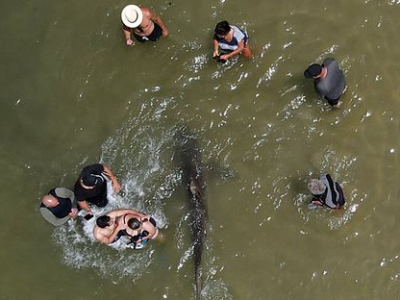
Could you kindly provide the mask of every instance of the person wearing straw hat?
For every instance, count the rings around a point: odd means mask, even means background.
[[[308,184],[308,188],[311,193],[313,197],[311,204],[314,206],[326,206],[332,209],[340,209],[345,204],[345,200],[342,188],[340,187],[339,183],[335,182],[329,174],[324,173],[320,175],[319,179],[312,179]]]
[[[131,46],[136,43],[132,40],[132,35],[140,42],[152,41],[156,41],[162,36],[167,37],[169,34],[168,30],[165,25],[161,18],[155,14],[155,12],[145,7],[140,7],[136,5],[128,5],[123,8],[121,15],[121,20],[123,24],[123,30],[127,46]]]
[[[61,187],[57,187],[49,191],[49,193],[42,198],[42,202],[40,206],[40,212],[44,219],[53,225],[57,227],[62,225],[66,223],[70,218],[75,218],[78,212],[77,207],[77,203],[73,191],[66,188]]]

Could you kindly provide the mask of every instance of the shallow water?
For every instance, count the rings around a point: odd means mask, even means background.
[[[0,160],[3,175],[1,197],[4,203],[0,212],[2,227],[0,299],[93,299],[97,298],[194,299],[193,272],[186,195],[173,160],[172,138],[177,125],[185,124],[195,133],[202,148],[203,163],[210,169],[207,175],[209,226],[203,264],[203,299],[398,299],[400,292],[400,243],[396,237],[398,202],[399,123],[400,93],[398,64],[400,53],[397,49],[400,1],[256,1],[247,6],[236,0],[191,2],[179,1],[142,3],[157,10],[169,29],[172,36],[157,43],[125,47],[118,14],[126,2],[38,1],[3,2],[0,21],[2,26],[0,56],[1,67]],[[123,185],[123,192],[111,207],[132,207],[153,214],[162,227],[164,242],[153,242],[143,251],[116,250],[93,242],[86,234],[82,221],[55,230],[40,217],[38,206],[41,196],[54,186],[72,187],[82,166],[99,161],[109,164]],[[302,78],[303,70],[314,61],[320,62],[327,56],[336,57],[345,73],[348,89],[339,108],[332,109],[316,98],[311,81]],[[252,61],[241,57],[221,66],[212,61],[212,28],[222,18],[247,29],[255,53]],[[347,201],[343,214],[324,210],[309,210],[306,183],[321,172],[328,172],[342,184]],[[227,178],[220,173],[227,168],[236,176]]]

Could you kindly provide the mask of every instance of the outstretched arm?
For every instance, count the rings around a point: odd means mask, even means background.
[[[119,183],[118,182],[116,177],[108,166],[104,165],[103,164],[104,169],[103,173],[112,181],[112,185],[115,192],[115,193],[119,193],[119,192],[121,188]]]

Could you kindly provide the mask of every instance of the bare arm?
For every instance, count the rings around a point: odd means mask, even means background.
[[[100,228],[96,227],[94,231],[94,235],[96,239],[100,242],[105,244],[109,244],[113,243],[120,230],[124,230],[126,227],[127,226],[123,224],[119,224],[114,230],[111,235],[107,236],[106,236],[102,233]]]
[[[111,217],[119,217],[124,215],[127,214],[132,215],[129,217],[134,217],[139,219],[140,220],[145,219],[143,218],[147,218],[151,217],[135,210],[131,209],[124,209],[126,210],[121,210],[113,211],[107,214],[108,215]]]
[[[149,234],[145,237],[144,237],[140,240],[146,240],[151,239],[155,236],[158,231],[158,229],[150,222],[148,221],[143,223],[143,230],[146,230]]]
[[[167,37],[169,34],[169,32],[161,18],[157,15],[156,16],[155,12],[149,9],[149,16],[152,21],[156,23],[161,27],[162,31],[162,35],[165,37]]]
[[[243,50],[245,45],[244,46],[244,42],[242,39],[238,44],[238,48],[235,50],[229,53],[230,54],[221,55],[221,59],[223,59],[227,60],[231,58],[236,55],[240,54]]]
[[[81,209],[85,210],[88,214],[92,214],[92,212],[88,203],[86,202],[88,201],[84,201],[84,200],[82,201],[78,201],[78,204]]]
[[[126,45],[131,46],[133,46],[135,44],[133,40],[131,38],[131,29],[123,24],[123,31],[126,42]]]
[[[215,57],[219,55],[219,50],[218,52],[219,48],[219,44],[217,40],[215,39],[213,39],[213,46],[214,48],[213,57]]]
[[[119,183],[118,182],[116,177],[108,166],[104,165],[103,164],[104,169],[103,173],[108,177],[109,177],[112,182],[113,190],[114,188],[115,193],[119,193],[119,192],[121,188]]]

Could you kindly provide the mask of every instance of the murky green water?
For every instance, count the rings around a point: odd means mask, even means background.
[[[247,3],[234,0],[218,1],[171,1],[142,3],[156,9],[169,29],[172,36],[157,43],[125,47],[119,21],[120,10],[128,2],[82,1],[58,2],[37,0],[1,3],[0,95],[0,166],[2,170],[1,208],[0,299],[118,299],[130,297],[145,299],[194,299],[193,276],[186,196],[173,161],[172,136],[176,125],[185,124],[198,136],[205,164],[213,166],[207,177],[209,224],[203,267],[203,299],[297,299],[398,299],[400,295],[400,243],[397,237],[399,202],[398,189],[400,84],[398,37],[400,1],[255,1]],[[91,242],[80,222],[55,230],[41,219],[37,206],[43,193],[58,185],[71,187],[83,165],[99,161],[109,164],[123,185],[124,194],[113,207],[129,206],[152,213],[164,228],[165,241],[140,252],[119,251]],[[317,98],[311,82],[301,76],[309,63],[322,60],[328,56],[336,57],[345,72],[349,87],[340,107],[333,110]],[[255,56],[251,61],[241,58],[223,66],[212,61],[212,29],[217,22],[224,19],[247,28]],[[343,185],[347,201],[343,215],[324,210],[312,211],[307,208],[308,197],[306,182],[321,172],[329,172]],[[234,170],[236,177],[224,181],[215,170],[217,165]]]

